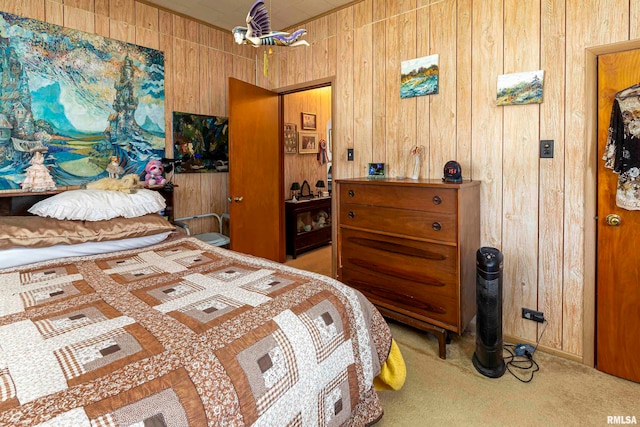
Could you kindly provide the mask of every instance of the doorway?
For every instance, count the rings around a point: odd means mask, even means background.
[[[330,82],[322,85],[294,90],[282,94],[284,143],[284,175],[283,190],[287,212],[292,211],[291,200],[294,195],[300,203],[310,202],[309,198],[322,199],[322,207],[295,224],[296,220],[287,216],[286,223],[287,261],[299,253],[298,241],[304,245],[303,251],[308,250],[312,251],[324,245],[329,245],[331,241],[333,222],[331,218],[331,199],[330,194],[332,159],[332,87]],[[318,261],[327,262],[326,257],[320,257]],[[327,268],[331,270],[330,259]],[[302,209],[298,203],[297,210]],[[314,235],[319,239],[315,242]],[[312,146],[307,145],[311,140]],[[316,199],[313,204],[318,204]]]
[[[597,68],[598,84],[597,108],[598,112],[597,149],[598,170],[597,181],[597,219],[596,326],[595,365],[598,370],[640,383],[640,363],[637,355],[640,350],[640,342],[636,339],[640,331],[640,288],[638,282],[640,275],[640,256],[637,250],[636,236],[640,228],[640,211],[619,206],[624,201],[617,201],[620,175],[605,167],[603,157],[606,151],[610,125],[619,117],[623,132],[618,137],[616,150],[621,150],[624,138],[632,134],[640,140],[640,133],[634,127],[640,120],[628,118],[640,113],[640,48],[599,55]],[[630,186],[631,181],[626,183],[625,187]],[[637,201],[640,206],[640,196]]]

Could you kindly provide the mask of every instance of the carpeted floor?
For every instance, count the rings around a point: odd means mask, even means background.
[[[470,333],[453,337],[451,344],[447,345],[447,360],[439,359],[437,355],[437,341],[433,336],[389,320],[393,334],[407,364],[407,380],[402,390],[395,392],[378,392],[386,415],[377,425],[382,427],[421,426],[431,425],[448,426],[592,426],[608,425],[607,416],[635,417],[640,424],[640,384],[614,377],[569,360],[537,351],[533,357],[540,369],[529,383],[522,383],[507,372],[500,378],[494,379],[486,377],[477,372],[471,361],[475,348],[475,336]],[[521,372],[523,378],[529,378],[530,372]]]
[[[434,336],[390,320],[390,326],[407,365],[407,380],[402,390],[378,392],[386,415],[375,427],[460,426],[603,426],[615,422],[606,418],[617,416],[619,420],[640,423],[640,384],[614,377],[570,360],[540,352],[533,354],[540,369],[529,383],[520,382],[508,372],[498,379],[489,378],[478,373],[471,361],[475,348],[475,335],[467,332],[460,337],[455,335],[447,346],[447,360],[440,359],[437,354],[437,342]],[[330,275],[331,246],[327,246],[301,255],[295,260],[290,259],[285,263],[294,267]],[[527,379],[531,373],[521,371],[521,377]]]

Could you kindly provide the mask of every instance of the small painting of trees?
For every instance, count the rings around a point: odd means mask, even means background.
[[[544,70],[537,71],[507,74],[498,76],[497,101],[497,106],[512,105],[518,105],[536,103],[542,103],[543,97],[543,84]]]

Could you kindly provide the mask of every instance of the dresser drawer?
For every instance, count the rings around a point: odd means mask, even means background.
[[[345,226],[352,226],[420,238],[425,238],[454,243],[456,242],[456,215],[448,214],[382,207],[345,203],[340,206],[340,225]]]
[[[407,314],[414,314],[421,317],[423,321],[436,320],[448,325],[447,329],[458,331],[458,308],[457,299],[431,293],[422,283],[414,282],[404,282],[395,278],[381,274],[373,274],[341,268],[339,279],[346,284],[360,291],[375,304]]]
[[[381,274],[393,279],[394,285],[405,289],[402,293],[411,293],[416,286],[429,292],[450,297],[458,297],[457,249],[453,246],[443,245],[382,235],[355,230],[341,229],[341,247],[339,265],[344,268],[357,272]]]
[[[394,207],[402,209],[420,210],[455,214],[457,205],[457,194],[455,189],[414,187],[406,186],[378,186],[362,184],[356,184],[346,183],[340,185],[340,197],[341,203],[349,203],[380,206],[383,207]]]

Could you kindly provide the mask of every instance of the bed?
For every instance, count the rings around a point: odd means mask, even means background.
[[[383,413],[373,383],[396,388],[404,367],[387,325],[375,308],[358,292],[330,278],[206,244],[200,240],[174,234],[162,242],[143,247],[91,255],[59,258],[0,269],[0,425],[116,426],[120,425],[179,426],[263,425],[270,426],[325,425],[369,425],[379,420]],[[391,366],[388,358],[391,353],[401,361]],[[24,222],[39,221],[45,218],[27,217]]]

